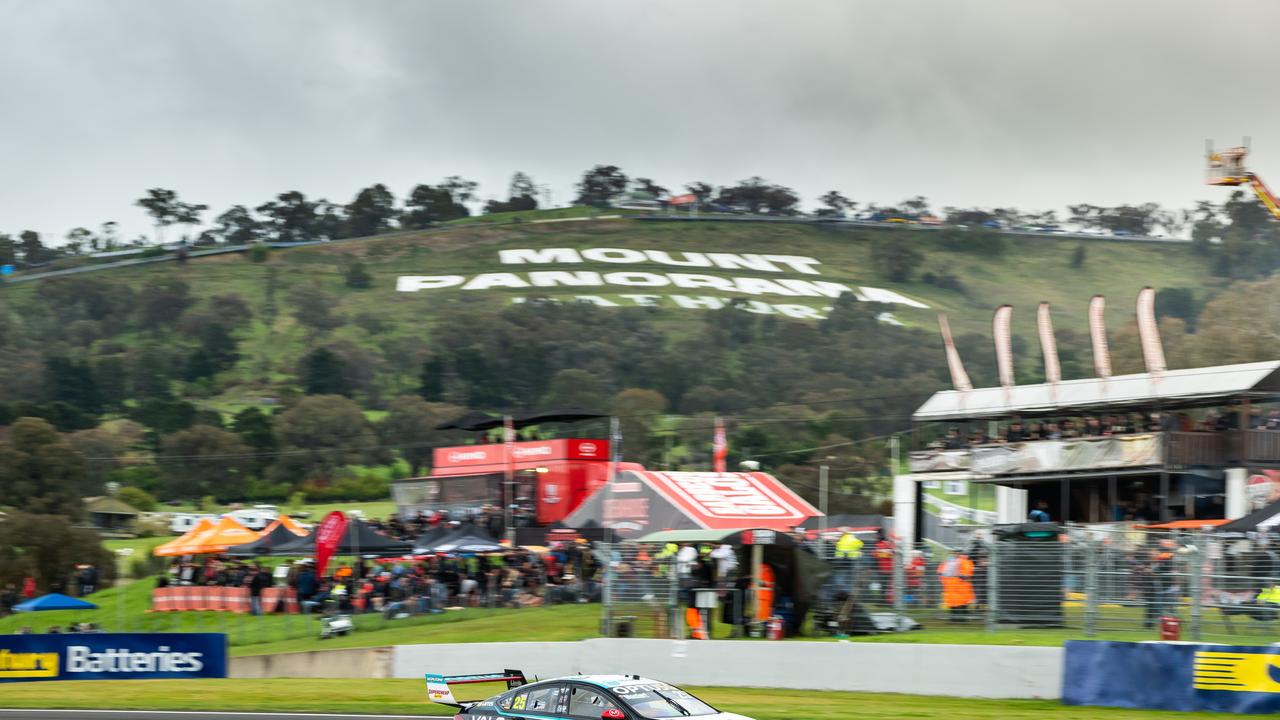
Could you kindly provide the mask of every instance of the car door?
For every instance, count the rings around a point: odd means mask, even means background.
[[[602,720],[606,711],[614,710],[622,714],[618,717],[625,717],[626,713],[621,704],[610,697],[603,691],[583,685],[571,684],[566,689],[567,697],[563,700],[566,704],[566,710],[563,715],[571,720]]]

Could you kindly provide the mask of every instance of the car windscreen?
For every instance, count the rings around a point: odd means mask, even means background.
[[[643,718],[657,719],[709,715],[717,713],[716,709],[698,699],[689,693],[667,684],[637,684],[621,685],[610,689],[614,695],[624,702]]]

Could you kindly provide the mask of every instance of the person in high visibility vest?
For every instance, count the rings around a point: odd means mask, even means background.
[[[939,566],[938,571],[942,588],[942,604],[949,612],[951,621],[959,621],[968,614],[969,607],[976,599],[971,579],[974,572],[974,564],[968,556],[962,553],[952,555]]]
[[[844,532],[836,543],[835,552],[836,559],[859,559],[862,555],[862,549],[865,543],[852,532]]]
[[[767,564],[761,564],[759,582],[756,596],[756,620],[765,621],[772,617],[774,604],[776,583],[776,576],[771,566]]]

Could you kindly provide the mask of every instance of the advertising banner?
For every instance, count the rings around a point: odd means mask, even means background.
[[[78,634],[0,635],[0,682],[56,680],[166,679],[227,678],[227,635],[214,633],[100,634]]]
[[[1086,705],[1183,711],[1267,714],[1280,711],[1280,647],[1086,641],[1068,641],[1065,646],[1063,702],[1069,705]]]
[[[348,523],[347,517],[340,511],[335,510],[329,513],[321,522],[316,532],[315,538],[316,570],[317,575],[322,576],[329,562],[345,535]]]
[[[1163,438],[1159,433],[1057,441],[1045,441],[977,447],[973,448],[972,470],[991,475],[1017,474],[1059,470],[1078,470],[1151,466],[1161,464],[1163,456]]]

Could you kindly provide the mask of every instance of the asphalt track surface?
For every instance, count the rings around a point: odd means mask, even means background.
[[[214,720],[403,720],[408,719],[419,720],[435,718],[451,719],[452,715],[380,715],[305,713],[260,713],[119,710],[30,710],[18,709],[10,710],[0,709],[0,720]]]

